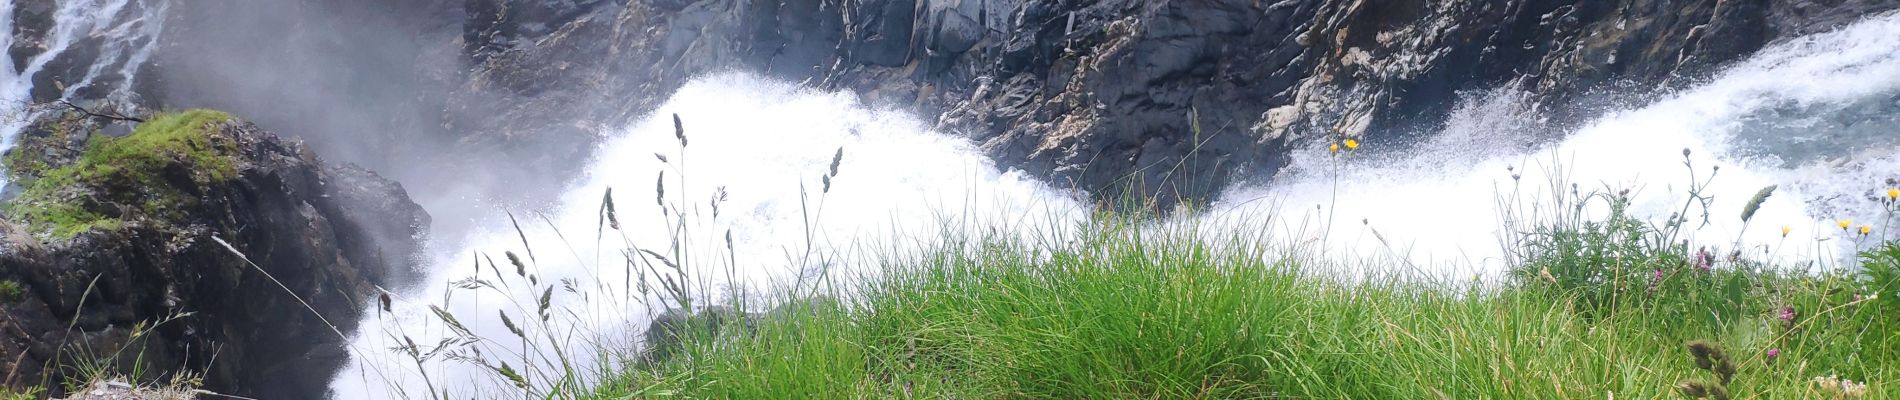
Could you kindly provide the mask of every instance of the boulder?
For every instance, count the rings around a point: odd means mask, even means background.
[[[430,218],[408,198],[401,186],[356,167],[324,162],[299,141],[284,139],[218,111],[195,110],[136,121],[101,121],[71,112],[54,112],[34,124],[6,160],[18,189],[0,218],[0,285],[19,288],[0,309],[0,354],[15,355],[0,383],[22,387],[50,381],[56,389],[68,379],[88,379],[58,366],[99,365],[122,371],[143,370],[201,374],[206,390],[254,398],[318,398],[325,393],[330,376],[348,357],[343,336],[355,330],[362,307],[384,287],[399,285],[416,275],[410,267]],[[106,135],[108,125],[134,124],[136,128],[120,138]]]

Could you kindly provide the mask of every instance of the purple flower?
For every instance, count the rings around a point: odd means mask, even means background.
[[[1792,324],[1797,317],[1796,310],[1792,306],[1788,307],[1781,308],[1778,318],[1785,323]]]
[[[1655,269],[1652,274],[1652,285],[1659,284],[1664,278],[1664,271],[1660,269]]]
[[[1773,362],[1779,355],[1781,351],[1777,348],[1771,348],[1766,351],[1766,360],[1769,362]]]
[[[1698,250],[1694,258],[1695,267],[1700,271],[1705,273],[1710,272],[1714,261],[1714,257],[1705,247]]]

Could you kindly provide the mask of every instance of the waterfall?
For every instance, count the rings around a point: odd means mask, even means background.
[[[15,65],[13,57],[0,57],[0,155],[13,148],[20,131],[30,124],[40,110],[33,107],[34,78],[60,57],[77,56],[69,50],[97,39],[98,53],[90,62],[84,74],[71,81],[64,81],[58,99],[79,102],[85,100],[103,100],[123,104],[135,103],[134,89],[139,70],[151,57],[163,28],[164,16],[170,0],[74,0],[56,2],[51,26],[40,41],[38,51],[25,59],[25,65]],[[10,49],[17,45],[15,20],[18,9],[13,0],[0,0],[0,33],[0,49]],[[7,178],[0,172],[0,186],[5,186]],[[80,92],[88,89],[96,91],[90,96]]]
[[[1278,227],[1298,239],[1329,242],[1332,258],[1397,255],[1434,276],[1494,275],[1504,266],[1499,239],[1508,230],[1497,222],[1499,198],[1549,198],[1551,181],[1575,183],[1582,192],[1632,190],[1631,213],[1658,222],[1682,210],[1691,176],[1683,152],[1701,180],[1716,174],[1703,194],[1714,198],[1706,228],[1688,230],[1687,239],[1699,245],[1729,246],[1740,235],[1746,250],[1788,260],[1829,259],[1852,254],[1858,233],[1842,234],[1835,221],[1845,219],[1885,228],[1876,195],[1900,175],[1900,14],[1887,13],[1832,31],[1774,44],[1701,84],[1642,107],[1608,113],[1556,142],[1524,147],[1539,127],[1523,96],[1504,89],[1467,96],[1442,129],[1421,142],[1384,150],[1375,143],[1335,158],[1322,142],[1296,151],[1291,169],[1269,186],[1231,188],[1211,214],[1290,214],[1281,221],[1306,219],[1332,229]],[[1742,208],[1762,187],[1779,185],[1743,233]],[[1703,215],[1692,209],[1689,224],[1700,228]]]
[[[353,360],[332,385],[339,399],[415,396],[445,383],[450,394],[492,389],[494,369],[506,362],[532,385],[547,385],[563,365],[607,369],[591,346],[630,350],[663,297],[632,288],[664,255],[693,266],[691,284],[719,293],[802,290],[820,274],[861,278],[877,274],[878,254],[903,254],[945,237],[938,229],[1061,241],[1064,227],[1086,220],[1090,209],[1071,194],[996,166],[965,140],[930,131],[910,116],[866,107],[844,93],[824,93],[745,75],[707,76],[686,86],[649,117],[611,133],[586,171],[551,210],[517,210],[465,243],[445,244],[426,287],[395,295],[389,311],[374,303],[352,344]],[[1525,144],[1541,126],[1521,95],[1505,89],[1471,94],[1441,130],[1404,146],[1375,142],[1334,157],[1322,142],[1294,151],[1292,165],[1268,186],[1230,188],[1217,203],[1186,221],[1216,230],[1264,230],[1269,240],[1322,244],[1319,261],[1358,268],[1404,268],[1426,276],[1496,277],[1506,263],[1499,240],[1514,233],[1498,220],[1501,203],[1547,201],[1553,192],[1630,189],[1632,214],[1657,222],[1682,209],[1691,171],[1709,182],[1702,194],[1712,197],[1706,228],[1697,210],[1684,239],[1715,247],[1734,243],[1787,259],[1832,259],[1850,253],[1860,243],[1833,226],[1836,219],[1876,222],[1880,215],[1874,194],[1900,173],[1900,123],[1892,116],[1900,113],[1900,14],[1885,14],[1833,31],[1778,43],[1702,82],[1657,101],[1606,114],[1553,142]],[[1779,187],[1745,231],[1739,216],[1744,202],[1770,184]],[[604,202],[610,187],[620,229],[607,228]],[[564,314],[538,318],[541,295]],[[574,348],[563,361],[529,349]],[[510,323],[530,325],[526,339],[517,337]],[[842,160],[829,184],[830,165],[842,147]],[[685,138],[675,136],[673,114],[680,115]]]
[[[498,316],[504,312],[521,325],[535,325],[536,299],[552,286],[553,309],[577,310],[577,315],[556,315],[547,326],[526,329],[554,333],[561,340],[531,339],[540,348],[579,348],[571,364],[596,368],[592,345],[604,342],[629,350],[638,346],[633,339],[662,305],[659,294],[637,291],[646,264],[627,266],[624,249],[650,250],[687,266],[693,286],[724,294],[731,287],[753,288],[755,297],[801,289],[808,293],[817,276],[858,277],[874,272],[875,256],[920,245],[948,225],[984,235],[993,221],[1013,221],[1025,238],[1060,237],[1062,232],[1037,230],[1080,220],[1088,210],[1069,192],[1054,190],[1018,172],[1001,170],[964,139],[927,130],[924,124],[903,113],[869,108],[847,93],[825,93],[747,75],[731,74],[702,78],[684,87],[649,117],[626,128],[596,149],[596,158],[553,210],[515,212],[513,223],[504,217],[440,257],[428,281],[436,285],[400,295],[393,312],[385,313],[372,304],[352,344],[355,357],[333,384],[336,398],[409,398],[427,392],[424,371],[433,383],[456,383],[451,393],[476,393],[466,382],[492,382],[490,372],[467,362],[437,359],[419,369],[410,357],[385,350],[413,341],[428,349],[456,334],[427,307],[440,304],[486,341],[464,348],[456,357],[470,357],[478,347],[492,366],[507,363],[543,384],[559,363],[521,356],[523,347]],[[603,199],[611,188],[620,229],[603,228]],[[516,286],[492,290],[451,290],[444,282],[474,283],[470,279]],[[514,252],[540,286],[530,287],[502,252]],[[676,137],[673,114],[681,117],[685,140]],[[689,248],[681,260],[673,246]],[[829,178],[834,159],[838,160],[835,178]]]

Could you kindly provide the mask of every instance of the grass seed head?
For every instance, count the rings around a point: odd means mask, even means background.
[[[517,270],[517,275],[525,277],[527,275],[525,271],[525,264],[522,262],[517,254],[511,251],[506,251],[505,256]]]
[[[841,163],[843,152],[843,147],[841,146],[836,151],[832,160],[829,165],[828,175],[835,177],[838,173],[839,167]]]
[[[1713,355],[1719,351],[1714,345],[1708,342],[1700,340],[1689,341],[1686,346],[1689,352],[1694,359],[1697,367],[1704,370],[1713,370],[1714,365]]]
[[[675,129],[676,137],[680,143],[681,148],[687,147],[687,139],[684,133],[683,126],[681,119],[676,112],[672,117]]]
[[[1702,382],[1694,380],[1682,380],[1675,386],[1678,392],[1687,397],[1700,399],[1708,397],[1708,385]]]
[[[1770,185],[1762,189],[1755,194],[1745,206],[1741,215],[1742,221],[1747,222],[1756,214],[1760,207],[1774,192],[1778,187],[1778,185]]]
[[[664,195],[665,197],[664,184],[664,171],[660,171],[656,180],[656,184],[655,188],[656,194],[656,205],[660,206],[663,210],[665,208]]]

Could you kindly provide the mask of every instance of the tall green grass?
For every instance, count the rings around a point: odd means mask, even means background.
[[[1699,368],[1684,347],[1689,340],[1710,340],[1732,357],[1736,373],[1725,389],[1737,398],[1812,398],[1824,395],[1813,379],[1829,375],[1871,384],[1877,393],[1897,377],[1893,362],[1900,359],[1900,309],[1893,302],[1867,301],[1869,280],[1841,274],[1783,274],[1766,270],[1724,269],[1671,279],[1614,304],[1593,304],[1582,290],[1539,281],[1448,288],[1391,278],[1349,282],[1309,271],[1301,260],[1233,239],[1155,233],[1132,224],[1108,224],[1075,244],[1047,246],[978,239],[886,263],[887,276],[869,282],[847,300],[796,303],[760,320],[755,330],[696,337],[685,355],[659,367],[627,371],[597,388],[593,398],[1427,398],[1672,398],[1684,380],[1715,381],[1713,373]],[[1890,246],[1868,262],[1891,267],[1900,251]]]
[[[1588,191],[1555,179],[1549,196],[1528,203],[1501,195],[1499,203],[1511,278],[1498,282],[1449,283],[1388,274],[1339,273],[1341,266],[1300,245],[1284,246],[1250,232],[1210,232],[1187,223],[1102,214],[1084,225],[1073,240],[1034,242],[1004,236],[966,237],[948,234],[926,251],[885,255],[876,276],[826,296],[793,295],[745,329],[690,330],[680,356],[617,371],[581,398],[657,398],[803,399],[808,398],[1424,398],[1879,398],[1900,372],[1900,244],[1880,243],[1849,268],[1792,268],[1680,239],[1711,216],[1708,181],[1687,161],[1693,183],[1681,211],[1667,221],[1646,221],[1628,214],[1628,191]],[[1740,216],[1746,221],[1773,190],[1766,187]],[[1398,270],[1397,266],[1367,265],[1356,268]]]
[[[561,368],[530,380],[504,365],[493,370],[519,392],[477,393],[497,398],[630,399],[1089,398],[1246,399],[1311,398],[1388,399],[1647,398],[1877,398],[1894,389],[1900,342],[1900,245],[1878,242],[1851,267],[1794,268],[1685,238],[1722,212],[1703,192],[1715,174],[1698,175],[1684,153],[1692,184],[1681,210],[1665,221],[1647,221],[1628,213],[1629,191],[1587,190],[1554,177],[1540,197],[1512,188],[1497,201],[1507,273],[1502,281],[1447,282],[1392,272],[1416,268],[1410,265],[1340,264],[1321,242],[1282,243],[1247,224],[1199,225],[1192,219],[1103,213],[1074,227],[1042,226],[1058,234],[1025,239],[1019,229],[947,229],[937,237],[891,239],[932,245],[922,250],[889,250],[851,271],[875,271],[871,277],[841,277],[843,270],[804,274],[766,302],[712,291],[713,282],[688,283],[702,271],[732,270],[716,255],[732,248],[681,240],[694,234],[678,219],[666,219],[673,238],[665,255],[624,238],[627,267],[639,270],[639,301],[674,309],[673,331],[647,332],[643,349],[603,348],[531,349],[536,353],[583,351],[609,358],[597,369]],[[669,217],[682,215],[686,199],[668,202],[663,174],[654,195]],[[621,230],[610,191],[603,199],[600,230]],[[836,179],[840,151],[815,194],[819,205]],[[787,262],[798,266],[836,251],[807,248]],[[1740,217],[1746,222],[1774,189],[1765,187]],[[553,286],[518,272],[514,278],[495,272],[500,283],[523,277],[531,287]],[[682,156],[687,140],[675,117]],[[1900,195],[1896,190],[1885,204],[1891,213]]]

